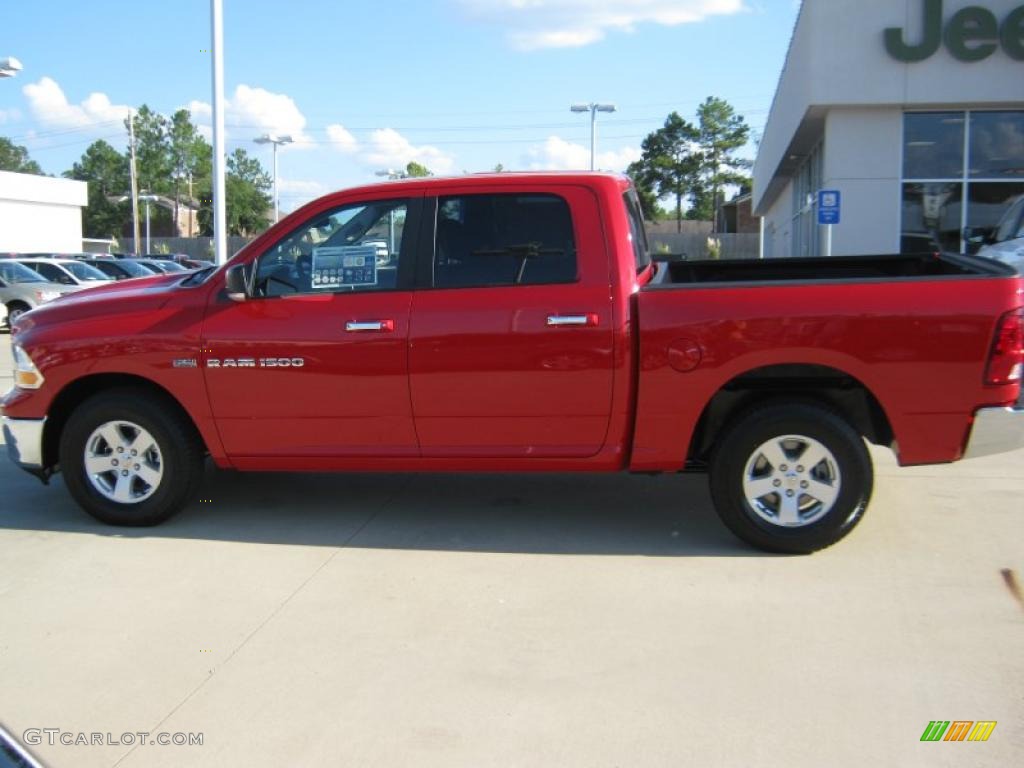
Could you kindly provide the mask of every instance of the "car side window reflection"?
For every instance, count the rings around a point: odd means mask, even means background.
[[[398,199],[347,205],[328,211],[299,227],[259,257],[253,281],[254,296],[271,297],[284,295],[396,290],[398,283],[398,270],[402,252],[408,214],[408,200]]]

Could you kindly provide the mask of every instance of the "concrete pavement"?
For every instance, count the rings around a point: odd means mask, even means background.
[[[764,556],[735,541],[715,518],[702,477],[246,475],[209,470],[200,501],[161,528],[120,530],[95,523],[72,503],[57,477],[49,488],[2,460],[0,477],[0,720],[18,737],[31,728],[102,734],[201,732],[203,746],[113,744],[31,747],[50,766],[710,766],[1006,766],[1017,762],[1024,739],[1024,613],[1001,582],[1000,568],[1024,572],[1024,452],[949,466],[899,470],[887,451],[876,451],[876,492],[868,514],[852,536],[826,552],[803,558]],[[987,743],[920,743],[921,733],[933,719],[999,721]],[[0,337],[0,389],[10,385],[7,336]]]

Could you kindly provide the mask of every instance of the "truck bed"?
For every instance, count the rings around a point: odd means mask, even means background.
[[[1014,270],[1004,264],[988,259],[950,254],[897,254],[839,257],[779,258],[752,260],[671,261],[661,263],[652,287],[751,282],[830,281],[841,280],[889,280],[952,277],[957,278],[1007,276],[1014,274]]]

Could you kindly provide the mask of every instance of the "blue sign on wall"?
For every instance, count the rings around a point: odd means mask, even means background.
[[[818,223],[821,225],[832,225],[840,223],[841,195],[839,190],[821,190],[818,194]]]

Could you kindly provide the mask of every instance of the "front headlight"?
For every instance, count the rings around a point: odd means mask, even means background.
[[[45,290],[39,290],[35,292],[37,299],[40,303],[45,303],[53,300],[62,295],[59,291]]]
[[[44,379],[29,356],[20,345],[14,344],[12,348],[15,363],[14,378],[15,386],[24,389],[37,389],[43,384]]]

